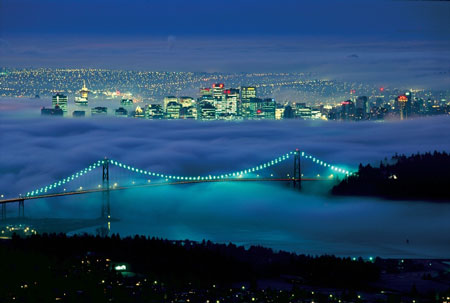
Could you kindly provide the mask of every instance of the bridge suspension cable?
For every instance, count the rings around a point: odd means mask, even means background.
[[[101,166],[108,160],[108,163],[127,170],[144,175],[173,180],[189,181],[202,180],[217,180],[231,178],[239,178],[273,166],[283,162],[294,156],[297,152],[300,153],[301,158],[311,161],[317,165],[328,168],[337,173],[340,173],[348,176],[352,174],[352,172],[340,167],[331,164],[303,152],[295,151],[291,151],[264,163],[246,169],[218,175],[191,176],[177,175],[173,175],[141,169],[125,164],[115,160],[109,159],[100,160],[77,172],[66,178],[64,178],[46,186],[37,189],[30,192],[27,192],[26,197],[47,193],[48,191],[68,183],[84,175]]]
[[[53,183],[27,193],[26,196],[34,196],[40,194],[45,193],[50,190],[61,186],[71,182],[80,177],[103,165],[103,164],[105,160],[98,160],[98,161],[79,171],[66,178],[61,179]]]

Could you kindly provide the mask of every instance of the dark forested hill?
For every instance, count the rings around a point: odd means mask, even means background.
[[[336,195],[347,195],[374,196],[393,199],[415,199],[442,201],[450,201],[450,155],[445,152],[439,152],[435,151],[434,153],[416,154],[410,156],[400,155],[395,155],[391,164],[386,163],[387,161],[381,162],[379,167],[373,167],[369,164],[365,166],[360,164],[358,172],[348,177],[342,181],[332,189],[332,193]]]

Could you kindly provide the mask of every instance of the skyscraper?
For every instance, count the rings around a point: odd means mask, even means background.
[[[222,83],[217,83],[212,85],[212,95],[214,100],[213,104],[216,109],[216,116],[218,117],[222,117],[226,115],[227,113],[227,105],[226,98],[224,92],[224,84]]]
[[[41,115],[46,116],[63,116],[63,112],[61,108],[57,105],[53,108],[47,108],[43,107],[41,110]]]
[[[183,108],[188,107],[190,107],[194,105],[195,104],[195,100],[191,97],[187,96],[183,96],[179,98],[179,102],[182,106]]]
[[[241,100],[249,100],[253,98],[256,98],[256,87],[253,87],[250,86],[246,87],[241,87]]]
[[[412,93],[411,91],[407,91],[406,93],[405,91],[405,96],[407,97],[407,101],[405,105],[405,107],[406,117],[410,118],[412,111],[412,102],[413,98]]]
[[[65,113],[67,112],[67,108],[68,98],[67,96],[60,93],[55,94],[57,95],[52,96],[52,104],[53,108],[55,108],[57,104],[61,110]]]
[[[192,106],[188,107],[182,107],[180,111],[180,119],[196,119],[197,117],[197,107],[195,106]]]
[[[295,114],[295,112],[291,105],[287,104],[284,108],[283,114],[283,118],[286,119],[290,119],[294,118]]]
[[[201,88],[200,91],[200,95],[201,97],[206,96],[212,96],[212,93],[211,88]]]
[[[164,112],[161,105],[159,104],[150,104],[146,107],[145,112],[145,117],[148,119],[163,119],[164,117]]]
[[[275,119],[276,105],[277,105],[274,99],[268,98],[269,99],[264,99],[262,105],[262,110],[264,115],[264,119]]]
[[[224,90],[225,99],[226,103],[226,107],[225,110],[227,114],[232,115],[237,115],[238,113],[238,105],[239,93],[239,89],[235,89],[231,88],[231,89]]]
[[[88,99],[88,95],[90,91],[87,89],[84,79],[83,81],[83,86],[81,90],[80,89],[80,94],[82,98],[84,98]]]
[[[145,117],[144,110],[139,106],[137,106],[133,114],[134,117],[137,118],[143,118]]]
[[[355,118],[358,120],[362,120],[366,119],[368,112],[369,108],[368,103],[368,97],[366,96],[358,96],[356,100],[356,113]]]
[[[256,99],[256,87],[246,86],[240,88],[240,103],[238,107],[238,111],[241,116],[245,118],[250,118],[252,115],[250,108],[251,107],[250,102],[251,99]]]
[[[312,115],[312,113],[311,108],[306,106],[306,103],[296,103],[295,106],[295,116],[296,118],[305,119],[311,119]]]
[[[132,106],[133,104],[133,100],[128,98],[122,98],[120,102],[121,105],[124,106]]]
[[[197,115],[197,119],[200,120],[214,120],[216,116],[216,109],[214,106],[214,105],[207,101],[202,101],[198,103]]]
[[[176,102],[169,102],[166,107],[166,115],[168,119],[179,119],[180,117],[181,104]]]
[[[396,97],[396,107],[398,110],[400,117],[401,121],[402,120],[406,119],[408,115],[407,113],[407,109],[408,97],[404,95],[403,95]]]
[[[341,104],[341,119],[344,120],[354,120],[355,114],[355,103],[350,100],[346,100],[348,101],[343,101]]]
[[[75,104],[79,105],[83,105],[84,106],[88,105],[88,96],[90,92],[88,88],[86,87],[85,82],[83,79],[83,86],[81,90],[79,92],[81,97],[75,97]]]
[[[212,85],[212,93],[213,97],[219,99],[223,99],[224,95],[223,92],[224,88],[224,84],[222,83],[217,83]]]
[[[115,116],[127,117],[128,116],[128,112],[125,108],[121,107],[119,107],[119,108],[115,110]]]
[[[178,98],[174,96],[166,96],[163,101],[163,110],[166,111],[167,109],[167,105],[171,102],[179,103],[178,102]]]
[[[104,115],[106,116],[107,115],[107,111],[108,111],[107,107],[99,107],[101,106],[97,107],[91,108],[91,116]]]

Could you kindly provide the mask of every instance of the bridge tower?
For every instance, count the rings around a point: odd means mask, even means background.
[[[19,200],[19,217],[23,218],[24,216],[24,199],[20,199],[22,200]]]
[[[301,162],[300,160],[301,158],[299,149],[296,149],[294,157],[294,165],[293,184],[294,188],[302,189],[301,188]]]
[[[105,158],[103,162],[102,177],[102,184],[103,188],[102,195],[102,204],[101,217],[104,218],[110,218],[110,196],[109,175],[109,159]]]

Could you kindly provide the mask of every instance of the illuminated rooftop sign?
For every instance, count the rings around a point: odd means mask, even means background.
[[[406,96],[402,95],[403,96],[398,96],[398,101],[401,102],[407,102],[408,100],[408,98]]]

